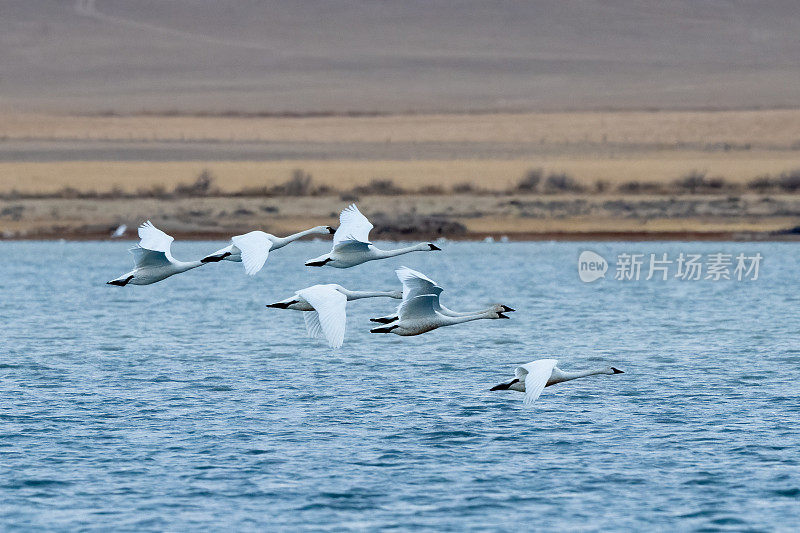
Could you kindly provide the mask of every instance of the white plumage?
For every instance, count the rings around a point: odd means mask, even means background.
[[[347,297],[331,285],[316,285],[297,291],[298,295],[306,300],[315,310],[305,313],[305,320],[309,336],[318,338],[324,336],[331,348],[338,348],[342,346],[346,327],[346,311]]]
[[[306,262],[306,266],[329,266],[337,268],[347,268],[361,264],[368,261],[392,257],[416,251],[432,251],[441,249],[431,243],[423,243],[403,248],[392,250],[382,250],[375,247],[369,240],[369,233],[373,226],[365,216],[360,212],[355,204],[351,204],[340,213],[340,225],[334,235],[332,248],[330,252]]]
[[[334,230],[329,226],[317,226],[282,238],[258,230],[232,237],[230,245],[215,252],[203,258],[201,262],[205,263],[218,262],[224,260],[243,263],[245,272],[252,277],[262,269],[271,251],[281,248],[298,239],[311,234],[331,234]]]
[[[437,296],[433,303],[434,310],[445,316],[454,317],[461,317],[480,314],[492,311],[499,313],[516,311],[508,306],[500,304],[496,304],[486,309],[474,311],[462,312],[453,311],[442,305],[440,301],[440,296],[444,289],[437,283],[423,274],[407,267],[403,266],[394,271],[403,285],[403,300],[406,301],[422,295],[431,294]],[[398,319],[400,310],[399,305],[396,314],[370,319],[371,321],[386,324],[390,323]]]
[[[625,372],[613,367],[608,367],[578,372],[565,372],[557,367],[558,361],[554,359],[541,359],[519,366],[515,370],[515,379],[510,382],[497,385],[491,388],[492,391],[501,390],[512,390],[525,393],[524,405],[530,406],[538,399],[545,387],[559,383],[593,375],[606,374],[620,374]]]
[[[266,307],[303,311],[308,335],[313,338],[325,338],[331,348],[338,348],[342,346],[346,327],[346,302],[359,299],[375,297],[386,297],[400,299],[403,294],[399,291],[352,291],[336,284],[313,285],[297,291],[293,296],[272,304]]]
[[[111,285],[124,286],[128,284],[139,285],[145,285],[155,283],[173,275],[202,266],[200,261],[183,262],[174,259],[171,254],[171,244],[174,238],[155,227],[151,222],[147,221],[138,228],[138,234],[140,238],[139,244],[129,250],[134,257],[134,270],[106,283]]]

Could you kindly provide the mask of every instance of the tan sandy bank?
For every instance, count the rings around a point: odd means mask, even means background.
[[[611,186],[632,181],[669,183],[695,171],[711,176],[720,176],[733,183],[743,183],[763,174],[777,175],[800,167],[800,151],[770,152],[748,151],[714,153],[682,152],[679,158],[669,152],[650,153],[642,156],[579,158],[544,157],[516,160],[488,160],[358,161],[350,160],[232,161],[130,162],[77,161],[65,162],[0,162],[0,194],[14,190],[27,193],[52,193],[67,187],[87,192],[106,192],[117,189],[130,193],[157,185],[172,190],[176,185],[193,182],[202,171],[208,170],[214,178],[214,186],[228,193],[250,188],[269,187],[288,181],[297,168],[312,175],[314,185],[343,190],[364,185],[373,180],[392,180],[397,186],[412,190],[433,186],[449,189],[460,184],[491,190],[503,190],[515,184],[531,169],[541,168],[546,172],[565,173],[590,189],[598,181],[608,182]]]

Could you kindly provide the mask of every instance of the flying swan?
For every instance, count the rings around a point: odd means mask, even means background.
[[[421,334],[441,327],[454,325],[480,319],[508,319],[499,306],[471,315],[453,317],[444,315],[436,310],[438,303],[438,295],[428,294],[414,297],[403,301],[398,310],[398,319],[386,325],[371,329],[371,333],[391,333],[402,336],[412,336]]]
[[[201,259],[202,263],[218,262],[224,260],[242,262],[246,273],[252,276],[260,271],[268,257],[270,251],[281,248],[309,234],[334,234],[334,229],[329,226],[318,226],[282,238],[260,231],[253,231],[245,234],[232,237],[230,245],[215,252]]]
[[[532,404],[540,395],[545,387],[559,383],[593,375],[606,374],[620,374],[625,372],[613,367],[609,367],[579,372],[564,372],[556,366],[558,361],[554,359],[542,359],[525,364],[515,369],[515,379],[507,383],[503,383],[492,387],[490,391],[503,390],[513,390],[525,393],[524,404],[527,406]]]
[[[440,304],[439,297],[444,289],[435,282],[423,274],[407,267],[403,266],[394,271],[403,285],[403,300],[405,301],[421,295],[430,294],[437,296],[434,305],[435,310],[443,315],[451,317],[459,317],[480,314],[492,310],[503,312],[512,312],[516,310],[501,304],[493,305],[491,308],[479,311],[465,312],[459,312],[453,311]],[[398,319],[399,307],[398,312],[392,315],[369,319],[373,322],[388,324]]]
[[[137,285],[146,285],[155,283],[171,276],[203,265],[202,261],[195,261],[185,262],[176,260],[171,256],[170,248],[174,238],[159,230],[149,220],[137,228],[140,241],[137,246],[128,250],[134,257],[135,269],[107,283],[111,285],[124,286],[128,284]]]
[[[337,284],[313,285],[296,292],[294,296],[266,306],[272,308],[289,309],[301,311],[305,311],[304,316],[308,336],[312,338],[325,338],[331,348],[340,348],[343,343],[346,325],[346,302],[354,300],[373,297],[386,297],[398,299],[402,298],[402,293],[398,291],[351,291]]]
[[[331,252],[316,258],[307,261],[304,265],[321,267],[326,265],[337,268],[349,268],[369,261],[387,258],[417,251],[433,251],[441,249],[432,243],[421,243],[413,246],[392,250],[382,250],[375,247],[369,240],[369,233],[373,226],[369,221],[358,209],[355,204],[351,204],[340,213],[340,225],[333,236],[333,246]]]

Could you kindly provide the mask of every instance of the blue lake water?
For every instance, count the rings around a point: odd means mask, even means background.
[[[446,243],[443,252],[419,253],[344,270],[306,268],[302,261],[326,252],[329,242],[297,243],[272,254],[263,272],[250,279],[238,263],[211,264],[150,286],[111,287],[103,283],[131,269],[130,243],[0,242],[0,467],[0,530],[332,530],[705,530],[794,530],[800,525],[800,247],[790,243]],[[349,303],[345,347],[335,352],[306,336],[301,313],[263,307],[313,283],[337,282],[350,289],[398,289],[393,269],[402,264],[421,270],[444,286],[443,303],[457,311],[500,301],[518,310],[510,320],[482,320],[409,338],[369,333],[368,317],[389,314],[397,301],[377,298]],[[619,253],[761,253],[764,258],[757,281],[614,281],[614,261]],[[522,407],[522,394],[487,390],[512,376],[515,365],[544,357],[556,357],[565,371],[612,365],[626,371],[548,387],[531,410]],[[586,248],[612,262],[605,279],[585,284],[577,276],[577,257]],[[172,251],[180,259],[198,258],[222,244],[177,242]]]

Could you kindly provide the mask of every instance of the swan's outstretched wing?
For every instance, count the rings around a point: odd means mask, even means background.
[[[243,265],[247,274],[253,276],[261,270],[267,259],[272,246],[272,242],[263,231],[253,231],[246,234],[232,237],[231,241],[241,252],[241,257]]]
[[[335,252],[347,254],[350,253],[364,253],[368,251],[371,243],[348,239],[349,240],[344,240],[338,243],[334,244],[333,249]]]
[[[318,320],[322,332],[327,340],[330,347],[337,348],[342,347],[346,325],[346,307],[347,297],[330,285],[317,285],[297,291],[298,295],[306,299],[318,315]],[[308,329],[308,321],[314,318],[309,318],[306,323]],[[313,331],[309,329],[309,336]]]
[[[519,379],[525,381],[525,394],[524,405],[529,406],[539,397],[546,385],[558,361],[554,359],[542,359],[525,364],[515,369],[515,376]]]
[[[317,311],[308,311],[303,313],[308,335],[311,338],[324,338],[324,332],[323,334],[321,323],[320,325],[319,315]]]
[[[398,278],[403,285],[403,300],[410,299],[420,295],[429,294],[439,295],[443,291],[442,287],[438,286],[435,282],[423,274],[407,267],[402,266],[395,271]]]
[[[143,248],[137,245],[129,249],[129,251],[134,257],[135,268],[154,267],[162,267],[170,264],[170,260],[165,252],[155,251]]]
[[[407,300],[403,300],[398,309],[398,315],[400,320],[417,319],[421,319],[430,317],[436,314],[435,308],[438,303],[438,295],[427,294],[418,296]]]
[[[172,259],[170,248],[174,238],[165,233],[157,228],[148,220],[138,227],[138,233],[140,240],[139,247],[156,252],[163,252],[168,259]]]
[[[341,212],[339,228],[334,232],[333,243],[334,247],[345,241],[356,241],[364,243],[369,243],[369,233],[373,226],[369,221],[358,209],[355,204],[351,204]]]

